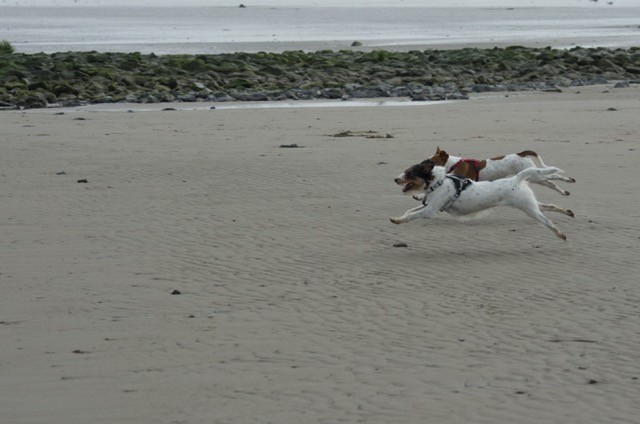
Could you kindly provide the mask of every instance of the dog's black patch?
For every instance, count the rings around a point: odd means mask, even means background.
[[[405,177],[409,180],[417,179],[421,179],[428,183],[434,178],[432,172],[433,168],[435,165],[431,159],[427,159],[419,164],[414,165],[409,168],[405,171]]]

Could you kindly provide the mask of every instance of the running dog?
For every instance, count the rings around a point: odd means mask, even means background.
[[[425,202],[426,192],[420,188],[423,180],[420,177],[428,174],[436,165],[430,158],[418,164],[411,167],[394,179],[396,183],[403,186],[403,193],[408,194],[413,194],[413,198],[416,200]],[[561,213],[571,217],[576,217],[570,209],[562,208],[552,204],[546,204],[538,203],[538,206],[541,211],[547,211]],[[455,175],[459,177],[465,177],[471,180],[463,174],[461,175],[456,173]],[[549,176],[544,177],[548,178]]]
[[[420,191],[425,195],[421,206],[408,210],[400,217],[390,218],[391,222],[398,224],[406,223],[418,218],[430,218],[443,211],[457,217],[471,218],[488,209],[498,206],[507,206],[519,209],[551,230],[561,239],[566,240],[566,236],[547,217],[542,214],[541,209],[558,211],[573,217],[573,212],[553,205],[539,205],[533,192],[527,182],[538,183],[546,181],[551,176],[564,171],[555,167],[538,168],[534,167],[526,168],[512,177],[491,181],[474,182],[470,179],[455,175],[447,175],[445,167],[435,166],[429,159],[411,167],[394,180],[397,184],[402,185],[404,193]]]
[[[545,168],[546,166],[539,155],[535,151],[528,150],[515,154],[510,154],[483,160],[467,159],[449,155],[446,151],[442,150],[438,146],[435,154],[429,158],[435,163],[433,164],[445,167],[448,173],[459,174],[476,181],[492,181],[514,175],[523,170],[532,167]],[[549,187],[563,195],[567,196],[571,193],[564,190],[550,180],[559,180],[571,183],[575,183],[575,179],[556,174],[551,174],[546,179],[539,181],[530,181],[534,183]]]

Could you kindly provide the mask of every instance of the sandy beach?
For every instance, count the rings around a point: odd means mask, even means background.
[[[0,422],[17,424],[184,423],[637,423],[640,412],[640,324],[639,303],[640,191],[631,171],[640,159],[640,85],[617,89],[611,85],[568,88],[560,92],[498,93],[461,101],[415,106],[186,110],[190,105],[150,105],[150,110],[46,109],[1,112],[0,266]],[[577,217],[546,213],[569,238],[565,243],[519,211],[500,209],[480,220],[461,223],[445,215],[396,227],[388,219],[417,204],[393,183],[395,175],[434,152],[437,145],[456,155],[482,158],[531,149],[578,181],[561,185],[573,193],[566,198],[546,188],[534,188],[540,200],[571,208]],[[385,138],[333,137],[346,131],[374,131]]]

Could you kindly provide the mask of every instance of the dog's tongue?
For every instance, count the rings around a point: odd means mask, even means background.
[[[403,193],[408,191],[411,188],[412,184],[413,183],[408,183],[403,187],[402,191]]]

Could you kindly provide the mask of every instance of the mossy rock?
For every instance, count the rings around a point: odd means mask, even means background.
[[[286,74],[286,70],[279,66],[269,65],[267,65],[260,68],[260,73],[265,73],[270,75],[279,76]]]
[[[104,54],[99,53],[95,51],[89,51],[91,52],[87,52],[86,56],[85,56],[87,63],[93,64],[100,63],[106,63],[110,61],[110,58]]]
[[[100,96],[104,94],[106,90],[104,85],[96,81],[91,81],[86,87],[86,91],[91,94],[92,98],[94,96]]]
[[[174,102],[176,99],[174,95],[172,93],[168,92],[155,92],[154,95],[160,102]]]
[[[49,82],[42,80],[27,84],[28,89],[32,91],[41,89],[45,91],[49,91],[50,90],[50,86]]]
[[[239,64],[234,62],[220,60],[222,61],[215,62],[210,65],[210,69],[217,72],[224,74],[229,74],[241,71],[242,69]]]
[[[125,74],[120,77],[119,80],[120,83],[129,87],[135,87],[137,86],[136,79],[135,77],[131,75]]]
[[[252,82],[244,78],[234,78],[227,84],[227,88],[251,88],[255,85]]]
[[[125,89],[118,84],[114,82],[111,82],[106,88],[107,92],[112,93],[118,93],[123,91]]]
[[[60,102],[75,101],[76,97],[89,98],[93,101],[115,101],[122,98],[131,101],[165,101],[169,94],[179,100],[212,97],[197,84],[222,92],[235,88],[242,98],[253,98],[251,94],[266,95],[271,99],[326,97],[358,88],[370,87],[360,93],[372,93],[382,90],[389,93],[406,93],[411,84],[450,90],[456,87],[471,87],[474,82],[492,86],[503,84],[511,89],[538,87],[542,84],[594,83],[614,79],[636,79],[640,63],[640,49],[575,48],[570,50],[542,49],[513,46],[508,48],[410,51],[406,52],[341,50],[337,52],[326,50],[317,52],[289,51],[281,53],[238,53],[213,55],[173,55],[161,56],[132,53],[66,52],[51,54],[0,54],[0,102],[13,104],[16,99],[24,102],[29,94],[38,93],[30,102],[36,104],[41,93],[50,104],[57,95]],[[229,99],[226,94],[215,98]]]
[[[372,62],[374,63],[383,62],[391,57],[391,53],[387,51],[375,50],[377,51],[368,52],[357,58],[355,62]]]
[[[168,86],[161,84],[157,83],[153,85],[153,89],[155,92],[162,93],[169,93],[171,92],[171,88],[168,87]]]
[[[135,70],[141,66],[141,62],[137,59],[133,57],[132,58],[128,58],[124,61],[119,64],[119,68],[122,69],[130,71]]]
[[[4,83],[4,86],[7,91],[15,90],[20,89],[25,90],[23,89],[27,88],[24,82],[16,79],[17,80],[12,81],[8,81]]]
[[[167,87],[172,90],[177,88],[178,86],[178,82],[175,78],[171,77],[167,78],[162,78],[158,80],[158,83],[163,85]]]
[[[18,101],[17,103],[19,107],[20,106],[27,108],[40,108],[47,107],[48,103],[44,94],[40,93],[31,93]]]
[[[77,96],[75,94],[65,93],[58,96],[57,95],[58,101],[63,102],[70,102],[78,100]]]
[[[203,60],[199,59],[192,59],[194,60],[189,60],[183,63],[182,66],[183,69],[189,72],[204,72],[210,69],[209,68],[209,67]]]

